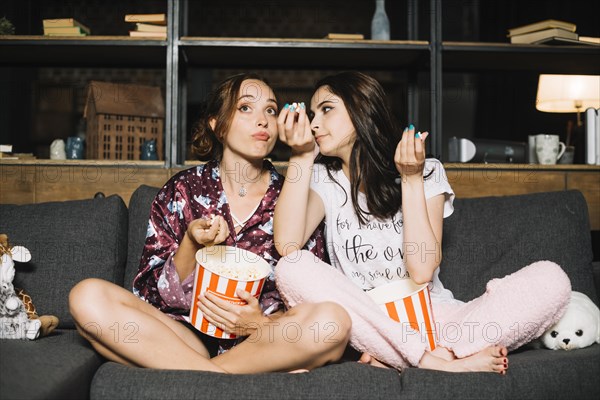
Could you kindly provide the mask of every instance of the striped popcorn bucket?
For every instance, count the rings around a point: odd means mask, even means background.
[[[429,350],[434,350],[436,347],[437,340],[428,284],[419,285],[410,279],[403,279],[380,286],[366,292],[373,300],[389,317],[398,322],[403,324],[407,324],[413,329],[419,332],[428,345]]]
[[[234,247],[226,246],[213,246],[199,250],[196,254],[196,264],[193,294],[193,304],[190,311],[190,323],[203,333],[217,338],[228,339],[234,339],[238,337],[234,334],[225,332],[220,328],[208,322],[196,304],[198,296],[208,290],[221,299],[228,301],[233,304],[243,305],[247,303],[236,295],[237,289],[245,290],[257,298],[260,296],[266,277],[271,273],[271,267],[263,258],[251,252]]]

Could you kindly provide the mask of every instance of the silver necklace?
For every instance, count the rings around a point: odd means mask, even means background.
[[[246,183],[240,183],[241,185],[240,189],[238,191],[238,196],[240,197],[244,197],[247,195],[248,191],[245,186]],[[263,174],[263,171],[261,171],[259,178],[255,181],[254,181],[250,183],[260,182]]]

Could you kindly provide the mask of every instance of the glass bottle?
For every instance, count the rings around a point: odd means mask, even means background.
[[[376,8],[371,23],[371,40],[390,40],[390,26],[388,17],[385,10],[385,0],[376,0]]]

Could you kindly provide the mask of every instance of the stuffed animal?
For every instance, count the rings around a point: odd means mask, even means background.
[[[579,292],[573,291],[571,295],[571,300],[566,312],[562,318],[542,335],[541,340],[544,346],[550,349],[557,350],[569,350],[586,347],[591,345],[595,342],[600,344],[600,310],[592,301],[589,297]]]
[[[31,259],[31,255],[28,249],[22,246],[16,246],[11,248],[8,243],[8,236],[0,233],[0,253],[1,257],[0,274],[0,338],[7,339],[36,339],[40,334],[45,335],[49,334],[58,324],[58,318],[54,316],[46,316],[38,317],[30,296],[20,289],[16,290],[13,286],[13,281],[15,273],[15,265],[14,261],[23,262],[27,262]]]

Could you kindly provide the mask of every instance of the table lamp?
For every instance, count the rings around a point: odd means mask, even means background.
[[[577,112],[577,128],[582,126],[580,113],[588,108],[600,108],[600,75],[561,75],[541,74],[539,78],[536,102],[536,109],[543,112],[566,113]]]

